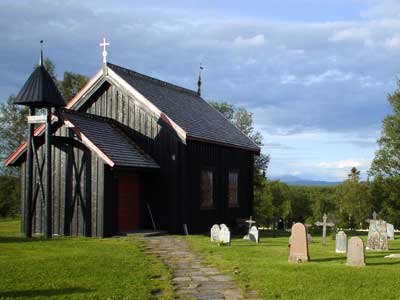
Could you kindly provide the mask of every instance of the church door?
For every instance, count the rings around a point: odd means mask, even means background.
[[[139,208],[140,210],[139,201],[139,179],[137,174],[131,173],[119,173],[118,176],[118,233],[126,233],[135,230],[139,228]]]

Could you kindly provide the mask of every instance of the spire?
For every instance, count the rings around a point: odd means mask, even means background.
[[[200,64],[199,71],[199,75],[197,84],[198,86],[198,90],[197,92],[200,97],[201,95],[201,87],[202,83],[201,76],[202,70],[204,69],[201,63]]]
[[[43,40],[40,41],[40,46],[41,50],[40,51],[40,55],[39,66],[43,66],[44,63],[43,58]]]
[[[14,100],[14,104],[24,105],[35,108],[54,107],[60,107],[65,106],[65,102],[58,89],[55,83],[43,65],[43,40],[40,41],[41,47],[40,59],[39,64],[32,73]]]

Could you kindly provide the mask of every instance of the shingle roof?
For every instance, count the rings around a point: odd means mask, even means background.
[[[258,152],[260,148],[237,128],[226,119],[215,109],[212,107],[194,91],[183,88],[121,67],[108,62],[108,67],[144,96],[178,125],[187,132],[188,138],[198,139],[230,145],[237,146]]]
[[[50,75],[42,65],[40,65],[34,70],[16,97],[14,103],[17,104],[30,106],[40,108],[48,106],[53,107],[60,107],[65,106],[65,102],[54,82]]]
[[[134,141],[130,138],[111,120],[93,115],[84,113],[78,113],[74,111],[63,109],[61,114],[63,119],[71,122],[76,127],[99,149],[118,167],[156,168],[160,168],[158,165],[153,159],[134,143]]]

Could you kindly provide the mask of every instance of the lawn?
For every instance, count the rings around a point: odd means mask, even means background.
[[[191,247],[202,254],[206,260],[232,276],[243,289],[256,289],[262,299],[304,299],[311,300],[316,299],[321,300],[364,299],[400,299],[400,259],[388,259],[382,258],[389,253],[400,253],[400,240],[389,241],[389,252],[366,252],[366,267],[349,267],[345,265],[346,254],[335,254],[335,241],[329,238],[325,247],[321,245],[321,238],[314,237],[314,242],[310,244],[309,250],[311,261],[303,264],[293,264],[287,262],[289,252],[287,236],[274,238],[270,237],[261,238],[261,244],[256,244],[237,238],[232,240],[232,246],[219,246],[210,242],[209,237],[201,236],[190,236],[189,241]],[[363,236],[364,243],[367,237]]]
[[[172,288],[170,284],[170,275],[166,268],[154,257],[145,254],[142,250],[142,244],[134,238],[113,238],[107,239],[56,237],[48,242],[38,237],[29,240],[19,239],[19,221],[0,220],[0,299],[153,299],[152,294],[159,290],[163,291],[162,299],[172,299]]]

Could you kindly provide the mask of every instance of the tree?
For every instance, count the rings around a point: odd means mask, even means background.
[[[3,160],[18,147],[21,142],[26,138],[27,128],[27,123],[26,118],[28,114],[28,109],[22,106],[18,106],[13,104],[15,98],[12,94],[7,100],[7,102],[0,104],[0,124],[2,124],[0,128],[0,147],[1,159]],[[2,174],[17,175],[17,170],[14,168],[7,168],[1,167],[0,169]]]
[[[357,181],[358,183],[360,176],[360,172],[356,167],[352,167],[350,173],[348,175],[348,179],[353,181]]]
[[[263,138],[261,133],[254,130],[253,125],[252,113],[247,111],[245,108],[241,107],[236,108],[235,106],[229,103],[225,102],[221,102],[209,101],[209,104],[219,111],[224,117],[232,123],[240,130],[250,138],[254,143],[260,147],[263,145]],[[255,176],[256,174],[255,182],[256,186],[260,184],[260,177],[265,178],[269,163],[270,159],[269,155],[261,154],[255,158]]]
[[[381,136],[378,140],[379,148],[372,163],[370,171],[370,175],[395,176],[400,175],[400,130],[399,132],[400,124],[400,81],[397,82],[397,88],[394,93],[388,95],[388,100],[394,112],[386,117],[383,122],[383,127]]]
[[[85,76],[77,73],[69,72],[65,72],[63,76],[63,80],[59,82],[60,87],[61,85],[60,91],[63,97],[66,101],[68,101],[74,97],[83,87],[87,82],[89,78]]]
[[[337,214],[339,217],[342,226],[346,226],[352,228],[356,227],[360,228],[366,225],[365,221],[371,213],[372,207],[372,199],[369,187],[369,183],[365,182],[361,182],[350,180],[345,180],[342,184],[338,185],[335,192],[337,205]]]
[[[10,217],[15,216],[19,214],[20,200],[20,181],[18,177],[5,175],[0,175],[0,217]]]

